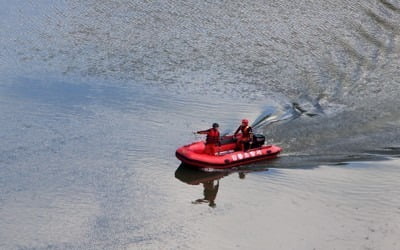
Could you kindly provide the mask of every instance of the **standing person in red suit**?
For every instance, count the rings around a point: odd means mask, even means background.
[[[238,139],[237,144],[238,148],[239,148],[243,151],[249,149],[250,145],[252,142],[253,138],[253,134],[251,126],[249,126],[249,122],[247,119],[243,119],[242,122],[242,123],[238,128],[234,134],[234,136],[235,138],[240,131],[241,133],[241,137]]]
[[[212,128],[208,129],[209,130],[198,131],[195,133],[200,134],[205,134],[207,135],[206,140],[205,151],[204,151],[206,154],[213,155],[217,152],[217,146],[220,146],[220,137],[219,126],[217,123],[213,123]]]

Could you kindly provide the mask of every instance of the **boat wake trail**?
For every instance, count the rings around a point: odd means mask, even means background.
[[[294,103],[284,105],[284,106],[280,107],[266,106],[262,112],[255,120],[252,125],[252,128],[256,130],[261,130],[274,123],[278,123],[287,122],[298,118],[303,115],[311,117],[323,114],[322,108],[316,112],[313,110],[309,111],[309,109],[307,109],[302,105],[297,102],[292,102]]]

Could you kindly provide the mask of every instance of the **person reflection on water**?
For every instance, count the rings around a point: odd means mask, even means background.
[[[217,150],[217,146],[220,146],[220,139],[219,124],[217,123],[213,123],[212,128],[205,130],[195,132],[198,134],[205,134],[207,135],[206,140],[204,153],[211,155],[215,155]]]
[[[191,202],[194,204],[206,203],[208,202],[210,207],[215,208],[216,206],[215,200],[216,198],[219,187],[219,180],[213,180],[211,181],[203,182],[204,191],[203,192],[204,198],[200,199],[195,200],[197,201]]]
[[[201,198],[196,200],[191,203],[193,204],[197,204],[208,203],[210,207],[214,208],[216,207],[216,203],[215,202],[219,187],[219,179],[223,177],[220,177],[220,178],[208,181],[202,182],[204,190],[203,191],[204,198]],[[245,179],[245,175],[246,176],[244,172],[239,172],[239,179]]]

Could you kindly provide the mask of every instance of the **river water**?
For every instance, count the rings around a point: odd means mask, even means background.
[[[159,1],[27,0],[0,1],[0,249],[361,249],[400,249],[400,118],[398,94],[400,89],[400,2],[392,0],[340,1]],[[279,159],[241,167],[230,171],[200,172],[183,167],[174,155],[177,147],[204,138],[191,133],[219,122],[222,132],[232,132],[243,118],[249,118],[257,132],[265,135],[268,143],[280,145],[284,151]]]

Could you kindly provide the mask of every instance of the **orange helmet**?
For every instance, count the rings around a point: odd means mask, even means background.
[[[243,124],[248,125],[249,121],[247,119],[243,119],[242,122]]]

